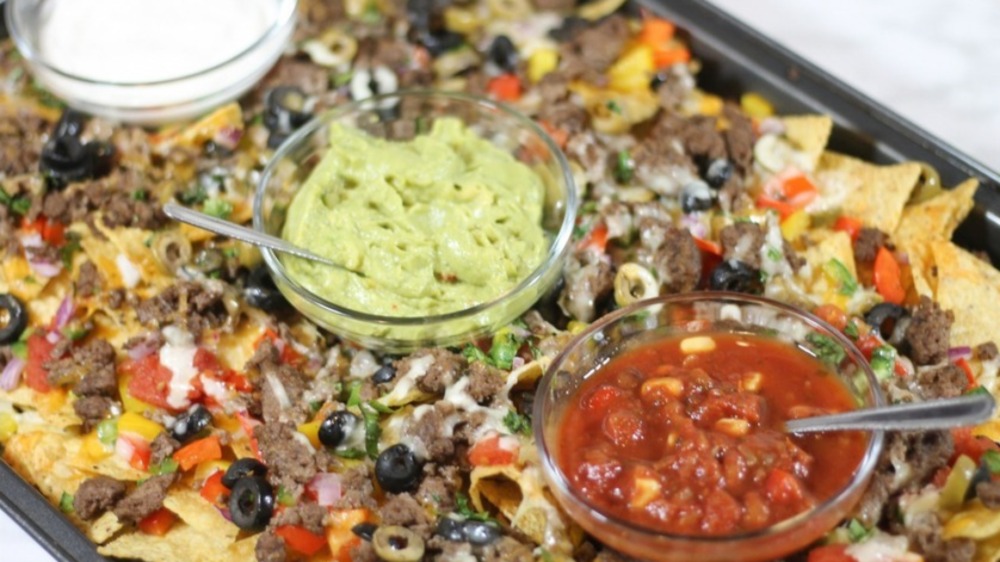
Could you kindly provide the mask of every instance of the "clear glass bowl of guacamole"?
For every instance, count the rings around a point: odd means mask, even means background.
[[[340,269],[263,249],[262,254],[277,286],[294,307],[326,329],[365,346],[391,351],[404,351],[431,345],[456,345],[483,335],[515,319],[546,294],[560,277],[576,218],[577,196],[568,163],[556,144],[534,121],[508,107],[477,96],[431,91],[404,91],[350,103],[321,114],[282,144],[262,173],[254,206],[254,228],[279,236],[344,266]]]

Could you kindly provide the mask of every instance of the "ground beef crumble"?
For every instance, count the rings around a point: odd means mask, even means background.
[[[253,431],[262,457],[269,470],[267,477],[271,484],[276,488],[280,486],[294,496],[298,496],[304,484],[308,483],[317,473],[317,464],[308,446],[294,438],[297,432],[293,423],[280,422],[258,425]]]
[[[92,520],[110,509],[126,495],[126,484],[106,476],[96,476],[86,480],[80,485],[73,498],[73,507],[76,515],[86,521]]]
[[[174,483],[178,475],[174,473],[155,476],[149,478],[130,492],[115,506],[113,510],[118,519],[126,523],[136,523],[162,507],[169,487]]]
[[[946,361],[949,347],[949,339],[951,326],[955,318],[951,311],[944,311],[932,300],[924,295],[912,314],[912,319],[905,332],[905,339],[910,347],[910,356],[917,365],[930,365]]]

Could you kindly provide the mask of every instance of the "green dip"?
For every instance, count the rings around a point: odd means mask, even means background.
[[[283,229],[282,238],[362,273],[365,277],[302,259],[289,258],[284,261],[290,277],[323,298],[347,308],[383,316],[416,317],[454,312],[498,298],[521,282],[544,261],[549,244],[541,225],[545,192],[541,178],[512,155],[473,133],[457,118],[439,118],[428,133],[405,142],[376,139],[356,129],[335,124],[330,126],[330,148],[292,201]]]

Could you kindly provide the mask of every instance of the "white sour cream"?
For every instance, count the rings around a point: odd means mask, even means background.
[[[39,47],[46,62],[65,73],[96,81],[123,83],[153,82],[183,77],[217,66],[244,51],[258,40],[276,18],[276,3],[270,0],[51,0],[46,3],[39,34]]]

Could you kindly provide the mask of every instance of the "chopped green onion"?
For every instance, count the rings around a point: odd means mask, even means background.
[[[818,358],[827,363],[833,365],[839,365],[846,355],[846,351],[832,339],[827,336],[814,332],[806,335],[806,341],[811,344]]]
[[[178,464],[172,457],[168,457],[159,463],[154,464],[149,467],[150,474],[155,475],[171,474],[177,472],[178,468]]]
[[[517,434],[519,433],[527,435],[531,433],[531,420],[526,416],[520,414],[513,410],[510,410],[503,419],[503,422],[506,428],[513,434]]]
[[[99,423],[96,428],[98,440],[103,444],[109,446],[113,446],[117,440],[118,436],[118,422],[117,418],[105,420]]]
[[[842,262],[835,258],[831,258],[823,267],[826,274],[836,281],[839,285],[839,293],[846,296],[851,296],[857,291],[858,285],[856,280],[848,269]]]
[[[994,450],[988,450],[983,453],[981,460],[982,465],[986,467],[989,472],[994,475],[1000,474],[1000,451]]]
[[[379,423],[379,413],[367,404],[362,404],[360,407],[364,421],[365,433],[365,449],[370,459],[377,459],[379,452],[378,445],[381,429]]]
[[[867,539],[873,535],[873,530],[866,528],[858,519],[851,519],[847,526],[848,539],[853,543],[861,542]]]
[[[615,176],[618,181],[622,183],[627,183],[631,181],[634,173],[634,162],[630,154],[627,150],[621,150],[617,156],[617,162],[615,170]]]
[[[65,513],[72,513],[74,510],[74,496],[66,492],[63,492],[60,498],[59,503],[60,510]]]
[[[232,204],[228,201],[221,199],[214,198],[207,200],[204,204],[203,211],[207,214],[222,219],[227,219],[232,214],[233,208]]]
[[[884,345],[873,350],[870,364],[878,379],[882,381],[890,379],[894,371],[896,359],[896,351],[892,346]]]
[[[522,343],[510,330],[502,330],[494,336],[489,355],[493,365],[502,369],[508,370],[512,368],[514,358]]]

